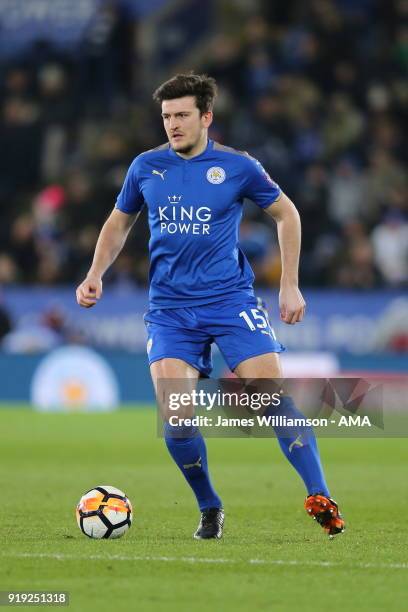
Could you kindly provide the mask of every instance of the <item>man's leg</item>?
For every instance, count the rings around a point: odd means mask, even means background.
[[[329,491],[324,476],[321,464],[315,436],[312,427],[293,428],[293,434],[289,428],[275,427],[275,432],[282,450],[286,457],[297,471],[303,480],[309,496],[320,492],[329,497]],[[279,355],[275,353],[268,353],[241,362],[234,371],[241,379],[260,379],[264,378],[273,379],[279,379],[283,377]],[[283,396],[278,407],[273,409],[274,413],[290,418],[305,418],[295,405],[292,399],[288,396]]]
[[[208,529],[209,537],[221,537],[222,525],[218,525],[224,514],[214,511],[222,508],[222,502],[212,486],[208,469],[206,445],[203,436],[197,427],[172,426],[165,421],[165,441],[170,454],[181,471],[194,493],[199,507],[206,520],[207,513],[215,521],[215,535],[211,535],[214,530]],[[190,391],[195,388],[199,376],[199,372],[181,359],[167,358],[152,363],[150,367],[154,385],[157,395],[157,379],[182,379],[191,381]],[[192,413],[184,416],[193,417]]]
[[[318,520],[330,535],[340,532],[344,529],[344,523],[338,514],[337,505],[330,498],[330,493],[326,483],[320,459],[316,438],[312,428],[308,426],[292,428],[275,426],[274,429],[283,453],[302,478],[308,494],[305,506],[308,513]],[[235,369],[237,376],[242,379],[281,379],[283,375],[278,353],[267,353],[262,355],[242,361]],[[289,419],[305,418],[303,414],[297,409],[292,399],[288,396],[283,396],[280,405],[276,408],[270,409],[270,413],[282,415]]]

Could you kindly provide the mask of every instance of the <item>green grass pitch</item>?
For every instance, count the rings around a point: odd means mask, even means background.
[[[42,415],[23,408],[0,410],[1,537],[0,560],[0,590],[69,590],[71,611],[123,609],[162,612],[182,611],[315,610],[406,610],[408,577],[407,480],[407,439],[322,439],[320,445],[329,484],[347,519],[347,531],[332,542],[303,511],[304,486],[280,452],[276,439],[210,439],[207,444],[214,483],[222,496],[226,511],[225,535],[223,541],[195,541],[191,538],[199,517],[192,494],[168,456],[162,440],[157,439],[155,413],[150,409],[126,410],[104,415]],[[76,525],[74,509],[80,495],[97,484],[110,484],[125,490],[134,505],[134,525],[122,540],[112,541],[92,541],[83,536]]]

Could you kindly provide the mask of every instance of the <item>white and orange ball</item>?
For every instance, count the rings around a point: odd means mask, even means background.
[[[103,485],[95,487],[84,494],[81,498],[76,508],[76,514],[78,525],[82,532],[87,536],[94,539],[113,539],[122,537],[131,526],[133,517],[132,505],[126,495],[120,490],[112,486]]]

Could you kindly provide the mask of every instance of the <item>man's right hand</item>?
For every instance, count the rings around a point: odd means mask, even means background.
[[[77,287],[76,294],[77,302],[81,307],[89,308],[95,305],[100,298],[102,294],[102,282],[101,278],[89,276]]]

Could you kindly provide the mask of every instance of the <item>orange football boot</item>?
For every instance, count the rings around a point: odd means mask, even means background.
[[[308,514],[321,525],[331,539],[338,534],[344,532],[345,528],[345,522],[339,511],[337,503],[333,499],[320,494],[314,494],[307,497],[304,503],[304,506]]]

